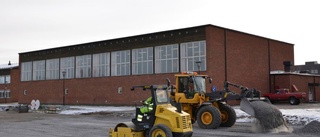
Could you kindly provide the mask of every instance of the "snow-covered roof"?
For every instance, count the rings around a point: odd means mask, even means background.
[[[0,64],[0,69],[6,69],[15,68],[19,66],[19,64],[17,63],[11,63],[11,65],[5,64]]]

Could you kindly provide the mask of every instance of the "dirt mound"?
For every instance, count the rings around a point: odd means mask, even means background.
[[[271,104],[266,103],[262,101],[253,101],[251,103],[255,113],[255,117],[258,121],[257,122],[257,127],[256,131],[259,132],[287,132],[291,131],[286,123],[286,122],[281,112],[278,108]]]
[[[318,121],[311,121],[311,122],[304,126],[303,128],[295,130],[293,133],[300,134],[319,134],[320,132],[320,122]]]

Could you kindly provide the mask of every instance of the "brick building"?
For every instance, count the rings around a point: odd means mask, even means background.
[[[167,77],[174,82],[173,74],[183,71],[198,71],[196,61],[202,61],[200,69],[201,74],[207,74],[212,77],[214,81],[212,85],[207,84],[207,90],[216,85],[218,90],[223,88],[223,83],[226,79],[231,82],[241,84],[250,87],[254,87],[264,92],[268,92],[272,89],[270,71],[277,70],[283,70],[283,61],[289,61],[294,62],[294,45],[289,43],[250,34],[221,27],[212,25],[205,25],[193,27],[159,32],[107,40],[86,43],[23,53],[19,53],[20,68],[18,74],[15,78],[19,80],[19,88],[16,92],[19,96],[19,103],[30,103],[31,100],[37,99],[46,104],[73,104],[120,105],[134,104],[134,101],[145,99],[150,95],[145,91],[130,91],[131,85],[160,84],[164,84]]]
[[[308,73],[318,75],[320,75],[320,63],[319,65],[317,61],[313,61],[311,62],[305,62],[305,65],[295,65],[295,70],[298,72]]]
[[[4,64],[0,65],[0,103],[17,102],[18,100],[18,94],[13,93],[14,94],[10,94],[13,92],[10,91],[18,91],[17,84],[17,82],[15,81],[14,83],[11,78],[12,77],[16,77],[18,73],[16,73],[18,69],[18,64],[11,64],[11,62],[7,63],[9,64]],[[15,78],[15,80],[19,80],[20,79]]]
[[[320,100],[320,75],[306,74],[300,73],[284,72],[282,73],[277,73],[271,74],[271,90],[270,92],[274,91],[275,89],[282,88],[286,88],[290,90],[290,91],[294,91],[292,88],[293,85],[295,85],[299,92],[305,92],[307,93],[307,97],[305,101],[304,99],[304,102],[319,102]]]

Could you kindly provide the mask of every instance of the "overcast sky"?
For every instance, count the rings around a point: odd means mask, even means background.
[[[9,60],[12,62],[18,62],[18,53],[90,42],[130,36],[202,25],[209,24],[215,25],[248,33],[294,44],[295,65],[300,65],[307,61],[320,61],[320,55],[319,51],[320,13],[319,2],[315,0],[218,0],[159,0],[155,1],[149,0],[0,0],[0,64],[7,64]]]

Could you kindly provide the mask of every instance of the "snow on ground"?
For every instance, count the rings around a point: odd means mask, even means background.
[[[280,109],[284,117],[287,121],[289,123],[295,125],[304,125],[309,123],[310,122],[315,120],[320,122],[320,108],[308,108],[304,109]],[[254,122],[255,120],[256,119],[250,116],[246,113],[239,109],[239,107],[234,107],[235,111],[237,115],[237,121],[235,122]]]
[[[284,118],[291,124],[298,125],[303,125],[315,120],[319,121],[320,123],[320,108],[312,108],[308,109],[281,109],[280,110],[283,114]],[[86,113],[103,112],[113,112],[130,111],[134,111],[136,107],[113,107],[109,106],[107,107],[103,106],[99,107],[93,106],[70,106],[70,108],[66,110],[61,111],[60,114],[63,114],[74,115]],[[233,107],[237,115],[237,121],[235,122],[254,122],[255,118],[240,110],[238,106],[234,107]]]
[[[127,111],[131,111],[135,110],[135,107],[120,107],[106,106],[108,107],[104,106],[71,106],[67,109],[63,110],[58,114],[75,115],[83,114],[87,113],[102,112],[116,112]]]
[[[297,108],[285,109],[280,109],[284,117],[288,122],[288,123],[296,125],[303,125],[307,124],[312,121],[316,120],[320,122],[320,107],[318,108],[308,108],[300,109],[302,108],[296,109]],[[130,111],[134,111],[136,107],[130,106],[123,106],[119,107],[115,106],[68,106],[67,108],[62,110],[59,114],[70,115],[76,115],[89,113],[102,112],[111,112],[109,113],[115,112]],[[236,107],[233,107],[235,111],[237,116],[237,121],[235,122],[254,122],[255,118],[251,116],[239,109],[239,106],[234,106]],[[7,104],[0,104],[0,108],[11,106],[17,106],[17,103],[11,103]]]

